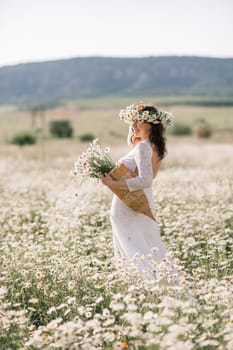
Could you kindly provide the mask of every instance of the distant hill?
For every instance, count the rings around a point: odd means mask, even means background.
[[[36,63],[21,64],[13,66],[7,66],[0,68],[0,104],[35,105],[41,103],[50,103],[64,99],[72,99],[84,97],[113,96],[152,96],[173,95],[214,96],[233,96],[233,57],[228,59],[184,56],[164,56],[162,57],[123,58],[86,57]]]

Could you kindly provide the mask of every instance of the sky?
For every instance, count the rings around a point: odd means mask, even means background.
[[[127,57],[164,56],[168,55],[218,57],[233,57],[233,0],[0,0],[0,66],[22,63],[43,61],[86,56]]]

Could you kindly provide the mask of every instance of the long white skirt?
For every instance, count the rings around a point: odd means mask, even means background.
[[[177,284],[177,272],[173,265],[172,259],[169,255],[165,245],[161,238],[160,231],[157,222],[148,217],[143,214],[137,212],[127,206],[114,194],[113,197],[110,214],[110,218],[112,227],[114,252],[117,266],[122,266],[122,261],[124,261],[127,269],[131,262],[137,269],[139,273],[147,279],[155,278],[157,279],[159,275],[165,278],[164,274],[173,274]],[[151,187],[144,190],[153,213],[154,211],[152,192]]]

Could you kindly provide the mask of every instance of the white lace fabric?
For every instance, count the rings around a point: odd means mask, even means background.
[[[152,155],[152,149],[148,142],[146,141],[141,141],[135,146],[134,151],[133,153],[132,151],[132,157],[133,155],[132,161],[134,161],[138,172],[138,176],[135,177],[130,179],[126,179],[125,181],[127,185],[130,192],[131,192],[149,187],[152,185],[153,177],[153,171],[151,159]]]

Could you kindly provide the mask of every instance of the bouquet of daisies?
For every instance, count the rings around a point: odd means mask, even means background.
[[[109,157],[110,148],[106,147],[107,148],[102,148],[98,143],[98,139],[95,139],[89,146],[88,151],[83,152],[75,164],[75,169],[73,173],[75,175],[81,176],[85,180],[87,177],[99,179],[103,174],[108,173],[116,166],[115,162]]]
[[[104,173],[109,173],[111,177],[115,180],[120,180],[137,176],[132,172],[123,164],[117,164],[113,161],[109,155],[110,150],[109,147],[103,148],[98,144],[98,139],[95,139],[89,146],[86,152],[82,153],[75,164],[75,168],[72,175],[79,176],[84,179],[88,178],[94,178],[99,179]],[[112,190],[126,205],[132,209],[145,215],[155,220],[150,208],[148,200],[143,190],[139,190],[131,192],[128,190]]]

